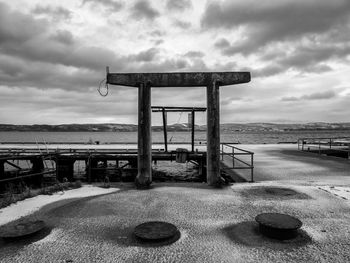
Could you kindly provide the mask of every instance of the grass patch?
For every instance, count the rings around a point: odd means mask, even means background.
[[[57,184],[36,189],[33,189],[22,183],[19,185],[9,184],[6,189],[4,193],[0,197],[0,209],[8,206],[19,201],[39,195],[51,195],[56,192],[63,192],[66,190],[76,189],[82,186],[81,180],[78,180],[74,182],[55,183]]]

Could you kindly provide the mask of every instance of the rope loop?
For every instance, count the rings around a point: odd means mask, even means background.
[[[99,84],[99,85],[98,89],[97,89],[99,93],[102,97],[106,97],[108,95],[109,91],[109,87],[107,82],[106,79],[103,79]],[[105,93],[103,93],[101,89],[102,89],[103,84],[104,82]]]

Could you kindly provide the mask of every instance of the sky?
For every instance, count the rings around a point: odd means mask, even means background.
[[[110,66],[110,72],[250,71],[252,78],[250,83],[220,87],[220,123],[272,122],[280,123],[333,122],[350,122],[350,0],[225,0],[221,1],[203,0],[40,0],[0,0],[0,123],[15,124],[111,123],[137,123],[137,88],[109,85],[107,97],[100,96],[97,90],[106,73],[106,66]],[[201,87],[175,88],[152,88],[152,106],[206,106],[206,89]],[[168,117],[170,123],[187,121],[186,114],[171,113]],[[152,113],[152,124],[160,124],[162,119],[160,113]],[[206,124],[206,113],[197,113],[197,124]],[[106,91],[102,84],[102,93]]]

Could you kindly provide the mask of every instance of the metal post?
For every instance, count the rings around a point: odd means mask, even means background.
[[[319,139],[319,156],[321,153],[321,141]]]
[[[235,156],[234,147],[232,147],[232,155],[233,169],[235,166]]]
[[[221,144],[221,159],[223,162],[224,158],[224,146],[225,145]]]
[[[332,139],[330,137],[330,149],[332,149]]]
[[[91,174],[92,158],[91,154],[89,154],[88,159],[88,172],[87,170],[88,174],[88,183],[91,184],[92,178]]]
[[[252,152],[251,157],[251,182],[254,182],[253,176],[255,175],[252,173],[254,173],[253,169],[254,171],[254,155]]]
[[[162,109],[163,125],[164,141],[165,149],[166,153],[168,151],[167,132],[167,117],[166,112],[164,106]]]
[[[194,145],[195,129],[195,113],[194,109],[192,109],[191,116],[192,117],[191,120],[191,125],[192,123],[191,127],[192,129],[191,138],[192,152],[194,152]]]
[[[137,188],[148,188],[152,181],[152,173],[151,169],[152,161],[151,136],[151,88],[149,83],[140,83],[139,87],[138,106],[138,173],[135,181]]]
[[[220,114],[219,91],[219,85],[215,79],[211,84],[207,86],[207,181],[209,185],[215,186],[220,184]]]

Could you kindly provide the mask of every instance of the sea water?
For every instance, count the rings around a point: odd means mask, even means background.
[[[0,132],[0,143],[74,143],[97,143],[102,144],[125,143],[137,143],[137,132]],[[295,143],[300,138],[329,138],[350,137],[350,131],[307,131],[269,132],[221,132],[221,142],[249,144],[264,144],[287,143]],[[167,138],[168,142],[175,143],[189,143],[191,140],[191,132],[168,132]],[[163,132],[152,132],[152,142],[156,143],[160,143],[164,142],[164,136]],[[206,139],[206,131],[199,131],[195,133],[195,142],[204,142]]]

